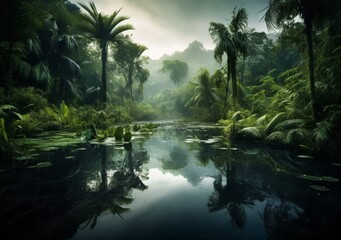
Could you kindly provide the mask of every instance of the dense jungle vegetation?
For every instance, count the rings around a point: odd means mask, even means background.
[[[232,17],[227,23],[211,22],[208,31],[215,45],[213,62],[217,62],[220,67],[211,72],[206,68],[197,69],[197,76],[189,82],[182,81],[188,70],[187,63],[175,59],[164,62],[161,71],[168,73],[176,88],[171,90],[167,89],[152,97],[144,97],[144,87],[149,78],[148,59],[144,54],[148,46],[134,42],[129,36],[134,27],[129,24],[129,18],[122,15],[118,9],[108,16],[98,12],[94,3],[75,5],[66,0],[7,0],[2,3],[0,18],[0,62],[1,66],[0,97],[0,135],[2,159],[9,159],[20,150],[16,149],[13,139],[28,136],[47,131],[64,130],[76,131],[87,129],[93,124],[100,129],[107,129],[114,125],[130,123],[134,121],[147,121],[171,119],[210,122],[215,122],[224,126],[225,137],[248,139],[286,147],[303,149],[307,152],[336,158],[341,155],[341,5],[340,1],[286,0],[270,0],[268,8],[264,10],[264,18],[269,30],[277,31],[277,37],[274,41],[265,33],[249,29],[246,9],[234,9]]]

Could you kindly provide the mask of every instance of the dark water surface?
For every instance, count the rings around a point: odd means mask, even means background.
[[[196,239],[341,239],[341,186],[338,180],[341,176],[341,167],[337,164],[324,163],[299,154],[271,148],[261,145],[239,142],[227,143],[222,140],[221,129],[210,126],[172,124],[160,126],[156,132],[148,136],[135,133],[131,144],[123,144],[108,138],[105,142],[80,143],[76,141],[70,144],[50,148],[34,159],[21,159],[22,167],[0,172],[0,220],[0,227],[2,239],[114,239],[118,240],[141,239]],[[24,140],[22,148],[35,149],[32,141]],[[47,143],[51,140],[51,133],[39,138]],[[64,134],[60,141],[68,136],[72,140],[72,135]]]

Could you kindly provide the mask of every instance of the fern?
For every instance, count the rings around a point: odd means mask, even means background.
[[[262,134],[261,130],[257,127],[246,127],[242,129],[238,132],[239,137],[240,136],[242,136],[246,138],[253,139],[261,139],[263,135]]]
[[[325,146],[327,145],[332,136],[335,132],[335,125],[334,125],[331,123],[324,121],[322,122],[318,122],[313,130],[314,139],[317,147],[320,150]]]
[[[283,132],[279,131],[276,131],[270,134],[270,135],[266,137],[266,141],[270,143],[277,144],[287,144],[287,134]]]
[[[280,130],[280,131],[298,128],[302,127],[304,125],[305,121],[304,119],[290,119],[286,120],[275,125],[274,130]]]
[[[267,133],[271,132],[276,125],[281,121],[284,119],[285,114],[284,112],[280,112],[282,113],[278,113],[276,116],[275,115],[272,119],[268,124],[265,129],[266,134]]]
[[[260,117],[255,121],[255,125],[258,126],[264,125],[267,121],[268,117],[266,114]]]
[[[287,132],[286,137],[286,142],[291,145],[296,146],[301,145],[307,141],[308,132],[304,129],[300,128],[296,129],[293,129]]]

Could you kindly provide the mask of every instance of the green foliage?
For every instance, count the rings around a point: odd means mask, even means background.
[[[98,12],[94,2],[90,1],[89,6],[83,3],[78,4],[87,12],[81,15],[82,22],[79,26],[80,30],[88,34],[93,39],[97,41],[101,50],[102,72],[102,78],[101,97],[102,103],[107,103],[107,73],[108,47],[109,43],[119,43],[123,41],[122,33],[133,28],[130,24],[122,24],[122,22],[126,21],[129,17],[122,16],[118,16],[120,10],[116,11],[109,15],[104,15]]]
[[[156,119],[160,116],[160,112],[155,109],[151,104],[145,103],[137,103],[133,104],[129,104],[127,107],[129,112],[129,114],[134,120],[139,121],[148,121]]]
[[[163,62],[163,66],[161,70],[162,72],[167,73],[165,72],[170,72],[170,78],[173,82],[175,86],[176,85],[179,86],[184,80],[188,72],[188,67],[187,63],[179,60],[164,60]]]
[[[130,131],[126,131],[123,136],[124,141],[126,142],[130,141],[132,137],[132,133]]]
[[[0,128],[1,136],[2,140],[4,140],[7,144],[9,140],[8,137],[5,125],[5,120],[4,118],[0,118]]]
[[[122,139],[124,135],[124,131],[123,127],[119,126],[120,127],[117,127],[114,134],[115,138],[115,139],[120,140]]]
[[[45,93],[42,90],[31,87],[26,87],[28,88],[17,88],[13,89],[13,94],[12,105],[16,106],[16,107],[20,113],[27,113],[30,111],[37,111],[41,110],[47,106],[48,106],[48,102],[46,98],[44,97]]]
[[[258,140],[262,138],[262,133],[260,129],[256,127],[246,127],[238,131],[238,136],[242,136],[244,138]]]
[[[282,113],[279,113],[273,117],[267,125],[266,124],[265,131],[266,133],[270,133],[278,123],[282,121],[285,117],[286,114],[284,112],[280,112]]]

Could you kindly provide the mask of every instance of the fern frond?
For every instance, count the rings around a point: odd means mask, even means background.
[[[238,132],[239,137],[240,136],[242,136],[246,138],[253,139],[261,139],[263,135],[262,134],[261,130],[257,127],[246,127],[242,129]]]
[[[270,135],[266,137],[266,141],[273,144],[287,144],[287,134],[283,132],[279,131],[276,131],[270,134]]]
[[[324,121],[322,122],[318,122],[313,130],[314,139],[318,148],[318,149],[322,149],[328,143],[330,139],[335,133],[335,125],[329,122]]]
[[[302,127],[304,125],[305,121],[304,119],[289,119],[278,123],[274,128],[274,130],[280,130],[280,131],[298,128]]]
[[[266,134],[267,133],[271,132],[276,125],[281,121],[284,119],[285,114],[284,112],[280,112],[282,113],[278,113],[276,116],[275,115],[272,119],[268,124],[265,129]]]

